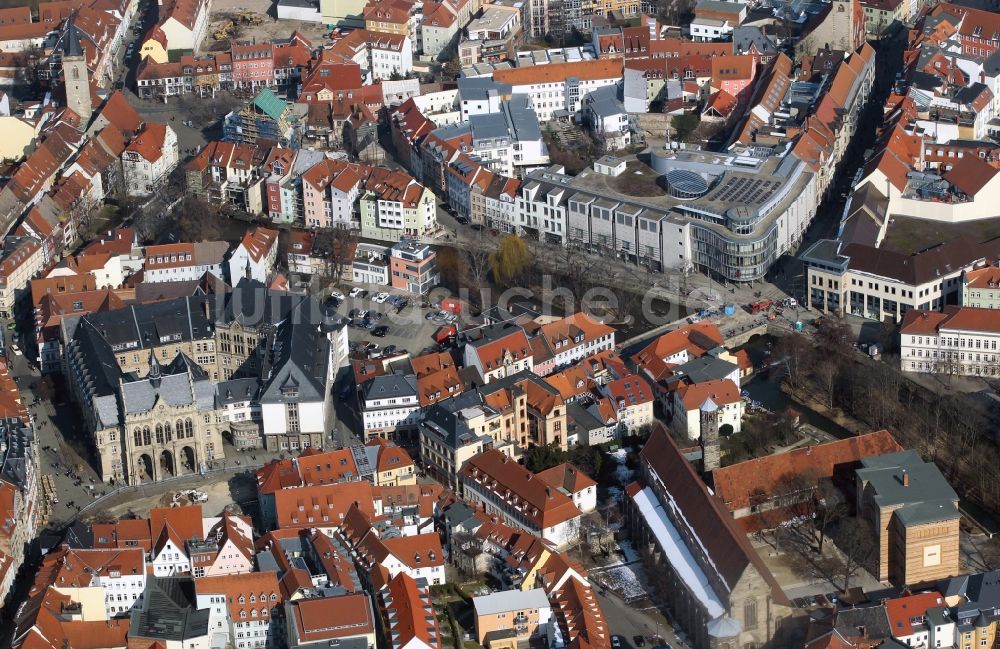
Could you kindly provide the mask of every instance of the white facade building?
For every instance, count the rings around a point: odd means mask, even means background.
[[[177,165],[179,156],[176,134],[170,127],[164,124],[149,123],[129,144],[122,155],[122,165],[127,191],[130,195],[145,196],[155,192]]]
[[[909,311],[901,324],[900,335],[900,361],[902,371],[996,377],[1000,372],[1000,318],[995,310],[966,307],[947,307],[942,313],[917,310]]]
[[[375,377],[362,386],[361,407],[365,441],[374,436],[392,437],[396,431],[415,430],[421,418],[421,413],[415,377],[411,375],[389,374]]]

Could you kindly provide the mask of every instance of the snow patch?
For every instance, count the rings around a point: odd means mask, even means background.
[[[621,595],[626,602],[634,601],[646,597],[648,592],[641,574],[637,571],[642,567],[634,564],[612,567],[600,573],[600,581],[610,589]]]

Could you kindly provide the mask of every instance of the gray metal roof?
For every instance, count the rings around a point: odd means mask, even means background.
[[[374,400],[390,398],[413,397],[417,396],[417,386],[416,377],[412,375],[394,374],[378,375],[364,384],[362,389],[366,400]]]
[[[959,498],[933,463],[924,462],[913,449],[862,459],[862,467],[855,472],[860,480],[868,482],[874,491],[876,503],[881,507],[904,506],[911,508],[908,513],[897,510],[897,514],[905,524],[918,524],[932,520],[940,520],[941,513],[937,512],[936,506],[947,504],[955,511],[954,503]]]
[[[677,381],[685,379],[693,383],[700,383],[713,380],[719,380],[725,378],[734,372],[738,370],[738,366],[731,362],[706,354],[706,355],[688,361],[674,368],[672,381]]]
[[[160,577],[148,576],[141,607],[133,608],[130,618],[129,633],[130,637],[182,642],[206,636],[208,632],[210,609],[196,609],[196,601],[194,583],[189,577]]]
[[[604,86],[587,94],[585,98],[585,103],[589,110],[602,117],[608,117],[626,113],[624,105],[618,97],[618,86]]]
[[[0,478],[23,491],[28,488],[28,475],[34,473],[29,469],[33,461],[34,453],[32,449],[35,441],[33,430],[17,421],[14,425],[3,424],[0,430],[6,447],[0,472]]]
[[[246,378],[238,378],[218,383],[216,387],[216,404],[223,405],[240,402],[255,400],[259,394],[261,389],[261,383],[259,379],[255,377],[250,377]]]
[[[510,135],[504,115],[500,113],[489,113],[491,114],[471,115],[469,120],[472,133],[474,147],[477,140],[492,140],[505,138],[509,138]]]
[[[473,604],[477,615],[490,615],[505,612],[539,608],[549,608],[550,604],[543,588],[536,588],[526,591],[513,590],[496,592],[489,595],[473,597]]]
[[[501,107],[509,129],[516,140],[521,141],[537,140],[541,139],[541,131],[536,113],[532,107],[530,96],[523,94],[514,94],[509,101],[503,102]]]

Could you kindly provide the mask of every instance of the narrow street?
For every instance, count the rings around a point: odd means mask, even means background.
[[[649,646],[649,639],[658,636],[662,638],[674,649],[688,646],[678,638],[669,622],[655,607],[637,608],[612,592],[595,585],[594,592],[603,609],[611,633],[622,637],[622,649],[637,649],[632,636],[639,635],[644,636]]]

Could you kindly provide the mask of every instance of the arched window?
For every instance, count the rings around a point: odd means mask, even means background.
[[[187,418],[185,421],[185,438],[193,438],[193,424],[191,419]]]
[[[156,441],[157,444],[164,444],[164,439],[163,428],[161,424],[157,424],[155,429]]]
[[[172,441],[172,437],[171,426],[169,422],[165,422],[163,425],[165,434],[165,439],[168,444]]]
[[[149,445],[152,443],[150,430],[148,426],[143,428],[143,442],[145,445]]]
[[[134,432],[134,438],[136,447],[137,446],[141,446],[142,444],[142,437],[140,429],[136,428]]]

